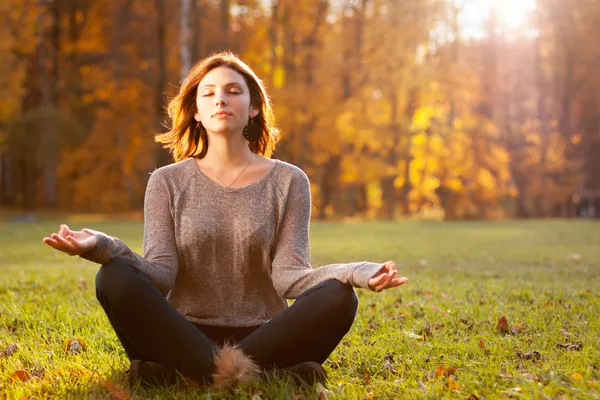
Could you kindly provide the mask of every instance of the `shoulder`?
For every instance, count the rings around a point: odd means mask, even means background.
[[[184,160],[163,166],[156,169],[150,173],[148,184],[160,182],[170,187],[182,187],[189,179],[193,171],[190,167],[193,162],[192,157]]]
[[[284,194],[295,193],[298,195],[305,195],[310,196],[310,182],[308,176],[302,169],[295,165],[285,161],[277,160],[277,164],[278,172],[276,176],[275,181],[280,191]]]
[[[297,182],[300,181],[309,182],[309,179],[307,175],[302,169],[295,165],[285,161],[281,160],[276,160],[279,164],[279,175],[283,181],[287,181],[287,183]]]

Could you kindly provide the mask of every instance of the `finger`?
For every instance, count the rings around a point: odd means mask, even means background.
[[[388,283],[388,288],[391,288],[399,286],[404,284],[408,282],[408,278],[404,277],[400,277],[402,278],[397,278],[393,280]]]
[[[396,276],[397,272],[395,270],[389,273],[388,272],[386,279],[377,285],[379,290],[377,291],[381,291],[388,287],[389,282]]]
[[[72,243],[65,238],[61,236],[56,234],[52,234],[52,238],[65,247],[66,247],[67,250],[72,251],[74,246],[73,245]]]
[[[52,238],[45,237],[43,240],[44,243],[57,250],[70,254],[70,251],[67,249],[60,243]]]
[[[386,278],[387,274],[388,273],[382,273],[382,274],[369,280],[369,285],[373,286],[371,287],[375,287],[377,286]]]

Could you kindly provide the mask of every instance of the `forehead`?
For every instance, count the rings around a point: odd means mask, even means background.
[[[223,66],[214,69],[207,73],[200,82],[199,85],[201,87],[205,85],[213,85],[217,86],[230,84],[233,83],[237,83],[243,86],[247,86],[244,77],[233,69]]]

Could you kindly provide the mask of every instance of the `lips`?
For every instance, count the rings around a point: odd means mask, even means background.
[[[232,114],[224,111],[220,111],[218,112],[214,114],[213,113],[213,117],[220,116],[225,115],[223,116],[228,116]]]

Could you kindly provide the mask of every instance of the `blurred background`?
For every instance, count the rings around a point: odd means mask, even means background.
[[[156,133],[165,131],[165,107],[194,63],[218,50],[231,50],[247,62],[266,83],[283,136],[273,156],[301,167],[311,179],[315,219],[394,219],[414,216],[451,219],[576,218],[600,216],[600,0],[98,0],[0,0],[0,206],[3,210],[117,213],[141,210],[147,178],[154,169],[172,162],[171,156],[152,140]]]

